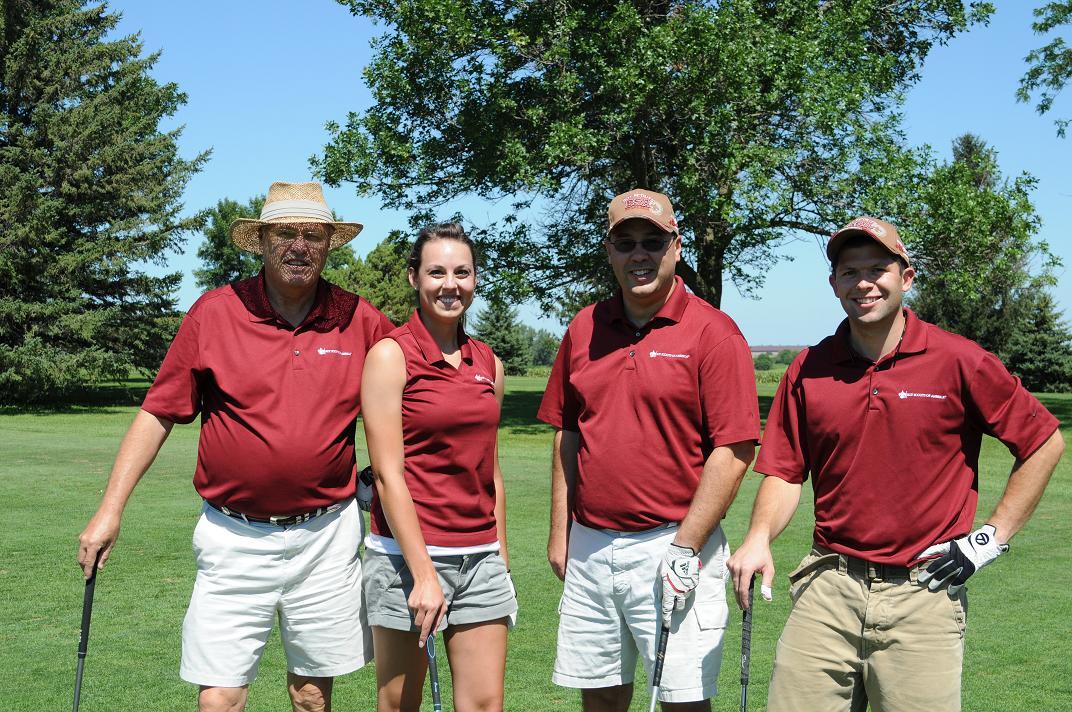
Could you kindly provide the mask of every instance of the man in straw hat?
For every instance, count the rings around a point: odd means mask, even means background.
[[[665,710],[710,710],[709,698],[715,695],[728,612],[723,564],[729,551],[720,523],[752,458],[759,431],[758,404],[750,349],[729,316],[688,292],[675,271],[683,248],[672,206],[664,194],[638,189],[614,197],[609,206],[604,248],[620,289],[613,298],[585,308],[571,321],[556,359],[538,417],[556,428],[552,466],[552,502],[548,557],[553,570],[564,582],[553,681],[559,685],[580,689],[585,710],[628,710],[632,694],[638,654],[652,673],[661,627],[670,629],[659,696]]]
[[[117,540],[125,503],[176,423],[189,423],[200,413],[202,423],[194,485],[205,504],[192,536],[198,572],[183,629],[181,678],[200,686],[200,710],[242,710],[265,643],[278,615],[287,660],[289,693],[295,710],[320,710],[329,705],[333,677],[361,668],[372,656],[361,596],[358,552],[362,523],[355,500],[355,420],[359,406],[359,385],[366,351],[393,326],[373,305],[319,278],[329,251],[348,242],[362,230],[361,224],[334,221],[318,183],[272,183],[259,220],[237,220],[230,235],[239,248],[263,255],[264,268],[257,276],[206,293],[190,308],[135,419],[122,442],[101,505],[81,535],[78,561],[88,577],[99,554],[102,568]]]
[[[902,305],[916,273],[893,224],[862,216],[833,234],[826,249],[831,265],[829,282],[847,317],[833,335],[799,354],[787,370],[774,397],[755,470],[766,475],[757,495],[749,533],[728,563],[740,606],[748,606],[747,585],[756,572],[768,588],[775,572],[769,544],[787,526],[798,504],[804,480],[810,475],[815,496],[813,548],[789,578],[793,609],[778,643],[767,707],[770,711],[857,710],[961,710],[961,675],[966,619],[966,580],[1008,550],[1007,541],[1025,524],[1043,492],[1064,447],[1057,421],[995,357],[974,343],[922,321]],[[1004,495],[982,526],[976,526],[980,445],[983,433],[1000,439],[1016,457]]]

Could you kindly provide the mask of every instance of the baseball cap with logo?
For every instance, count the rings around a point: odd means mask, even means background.
[[[873,239],[892,254],[904,260],[907,265],[911,264],[905,245],[901,240],[897,230],[892,224],[875,218],[863,216],[856,218],[840,229],[833,233],[827,244],[826,253],[829,260],[833,263],[842,246],[846,240],[858,235],[864,235]]]
[[[634,189],[613,198],[608,207],[608,234],[619,224],[627,219],[640,218],[650,221],[665,232],[678,233],[678,226],[671,203],[666,195],[643,189]]]

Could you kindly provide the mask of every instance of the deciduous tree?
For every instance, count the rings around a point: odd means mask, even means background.
[[[1072,50],[1063,37],[1057,36],[1041,47],[1031,51],[1025,58],[1029,68],[1021,80],[1017,95],[1018,101],[1027,102],[1037,95],[1036,109],[1041,115],[1050,112],[1057,96],[1072,78]],[[1036,34],[1047,34],[1072,23],[1072,0],[1062,0],[1047,3],[1033,11],[1037,20],[1031,25]],[[1058,136],[1064,137],[1068,126],[1072,119],[1060,119],[1055,120]]]

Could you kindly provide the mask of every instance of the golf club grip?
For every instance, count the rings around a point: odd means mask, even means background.
[[[665,658],[665,654],[670,630],[670,626],[664,623],[661,627],[653,677],[653,687],[658,687],[660,686]]]
[[[741,682],[742,686],[747,686],[749,679],[750,658],[752,625],[752,618],[754,598],[754,587],[755,581],[753,576],[750,582],[748,594],[748,606],[743,613],[742,630],[741,671]]]
[[[99,550],[95,559],[91,575],[85,582],[82,617],[78,650],[78,656],[83,658],[87,655],[89,632],[96,581],[99,563],[103,550]]]
[[[428,661],[430,685],[434,712],[442,712],[441,694],[439,686],[434,634],[430,635],[426,640],[425,644]]]

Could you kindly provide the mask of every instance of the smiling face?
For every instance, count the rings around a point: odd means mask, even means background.
[[[881,325],[892,325],[902,309],[904,295],[911,287],[915,272],[911,267],[906,267],[891,253],[872,240],[865,243],[843,248],[837,256],[836,265],[829,279],[832,288],[849,318],[855,325],[869,328]]]
[[[289,223],[266,225],[261,232],[261,243],[266,279],[276,288],[292,290],[314,289],[327,260],[332,227],[323,223]]]
[[[608,237],[605,244],[609,263],[622,290],[627,307],[639,312],[647,311],[664,303],[673,287],[676,264],[681,258],[681,241],[678,235],[664,231],[648,220],[633,218],[618,224]],[[618,248],[633,247],[624,252]]]
[[[409,283],[417,290],[421,312],[425,318],[440,321],[457,322],[472,302],[476,284],[476,273],[472,250],[463,241],[447,238],[433,238],[424,243],[421,249],[419,266],[408,270]]]

